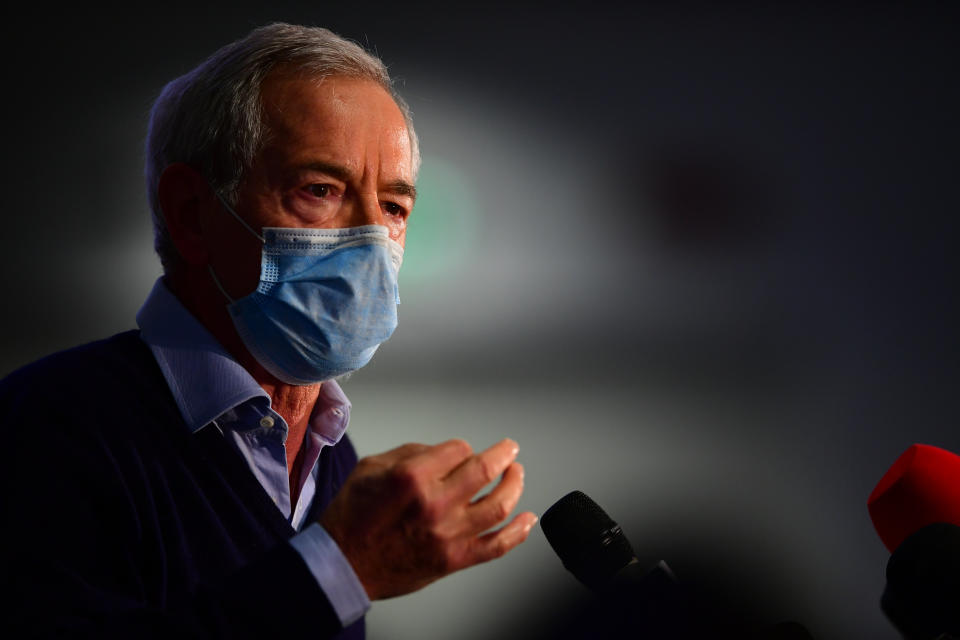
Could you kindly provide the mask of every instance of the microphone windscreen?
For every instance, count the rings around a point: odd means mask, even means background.
[[[579,580],[591,589],[602,590],[609,585],[619,570],[634,560],[633,549],[619,527],[602,508],[582,492],[573,491],[562,498],[544,512],[541,518],[541,526],[548,541],[565,566]]]
[[[945,522],[960,526],[960,456],[940,448],[921,444],[914,444],[901,455],[879,481],[868,500],[868,509],[876,530],[887,548],[892,552],[910,535],[928,524]]]

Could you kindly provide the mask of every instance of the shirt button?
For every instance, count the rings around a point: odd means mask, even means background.
[[[343,417],[344,413],[340,408],[333,408],[332,411],[333,414],[339,417]]]
[[[274,426],[275,422],[273,418],[269,416],[264,416],[259,420],[259,425],[264,428],[271,428]]]

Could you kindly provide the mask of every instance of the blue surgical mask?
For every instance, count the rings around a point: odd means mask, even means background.
[[[403,248],[390,238],[386,227],[375,225],[334,229],[288,228],[263,228],[261,237],[221,198],[221,203],[246,228],[263,242],[260,281],[254,293],[234,301],[225,291],[211,268],[213,280],[230,302],[228,310],[238,334],[249,351],[264,368],[279,380],[294,385],[314,384],[359,369],[368,363],[380,344],[388,339],[396,328],[398,296],[397,274],[402,261]]]

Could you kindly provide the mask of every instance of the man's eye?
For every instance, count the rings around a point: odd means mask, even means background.
[[[331,185],[325,184],[311,184],[306,187],[306,190],[312,195],[319,198],[323,198],[332,195],[332,190]]]
[[[403,215],[404,211],[403,207],[397,203],[389,202],[384,202],[383,205],[385,212],[391,215]]]

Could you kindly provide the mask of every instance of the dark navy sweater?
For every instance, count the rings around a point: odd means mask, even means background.
[[[16,636],[231,638],[266,637],[363,638],[363,619],[344,629],[306,565],[287,541],[295,534],[241,458],[217,430],[209,427],[190,435],[148,346],[133,331],[47,357],[20,370],[0,382],[0,410],[8,444],[3,466],[4,559],[5,605],[4,623]],[[317,491],[308,521],[318,518],[356,463],[356,453],[346,436],[336,446],[323,448],[318,465]]]

